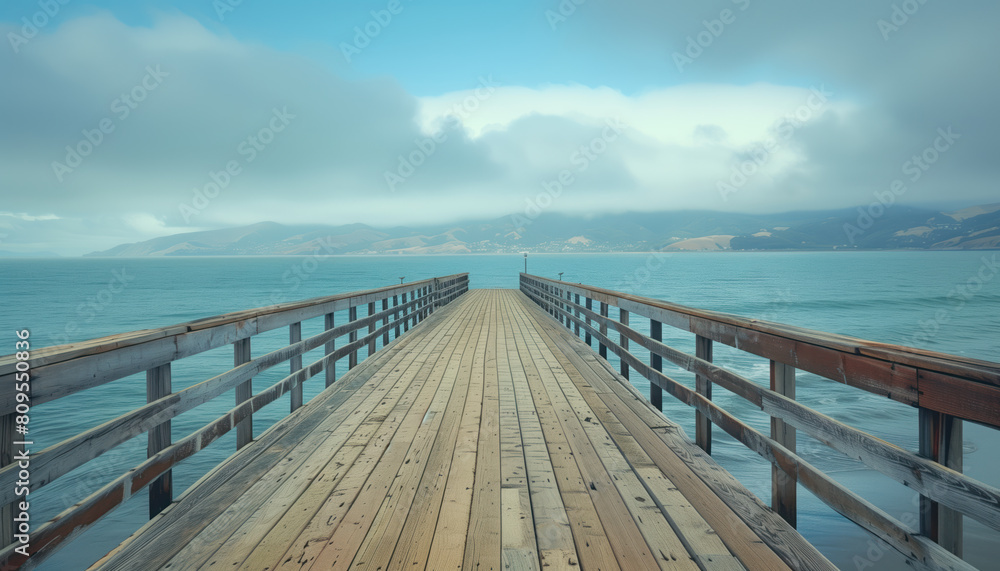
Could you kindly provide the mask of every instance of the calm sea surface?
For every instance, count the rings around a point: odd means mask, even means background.
[[[1000,362],[1000,281],[997,252],[831,252],[827,253],[686,253],[667,256],[646,254],[530,255],[529,273],[605,287],[703,308],[886,342],[904,344]],[[472,288],[515,288],[524,260],[520,255],[409,257],[239,257],[225,258],[0,260],[0,355],[14,352],[15,330],[30,329],[33,348],[172,324],[251,307],[363,289],[460,272],[470,272]],[[797,381],[797,399],[813,408],[913,451],[917,444],[915,409],[800,372]],[[36,451],[145,403],[145,376],[137,375],[58,401],[32,407],[30,428]],[[799,530],[841,568],[904,569],[896,554],[799,488]],[[141,436],[30,495],[32,520],[35,527],[144,459],[146,440]],[[914,522],[916,496],[908,489],[799,434],[798,449],[805,458],[894,517]],[[43,569],[65,570],[85,568],[146,522],[147,501],[143,492],[43,564]],[[768,504],[770,496],[770,465],[716,429],[713,456]],[[976,478],[1000,487],[1000,440],[993,431],[965,424],[965,471]],[[232,349],[224,348],[179,362],[173,369],[173,390],[184,388],[230,368]],[[232,433],[174,469],[175,496],[236,448]],[[996,568],[996,534],[965,518],[966,558],[979,568]],[[766,386],[768,362],[716,344],[716,361]],[[173,420],[174,439],[192,432],[232,406],[231,394]],[[767,417],[737,397],[717,388],[714,399],[759,429],[767,431]],[[256,435],[282,416],[288,409],[288,396],[254,416]],[[665,413],[693,435],[694,414],[666,395]],[[287,342],[286,329],[254,339],[255,356]],[[665,329],[666,341],[693,353],[693,335]],[[254,379],[256,391],[282,378],[285,366]],[[317,393],[323,381],[314,379],[304,386],[307,400]],[[318,333],[323,323],[305,323],[303,336]],[[675,379],[693,384],[691,376],[677,372]],[[641,379],[632,381],[645,393],[649,386]]]

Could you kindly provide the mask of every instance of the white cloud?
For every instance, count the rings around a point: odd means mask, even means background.
[[[991,125],[996,120],[972,104],[948,109],[938,103],[945,88],[907,67],[892,68],[881,80],[886,96],[831,79],[829,100],[817,107],[809,85],[695,83],[626,94],[608,87],[499,85],[484,98],[482,78],[468,77],[467,90],[416,99],[391,78],[348,81],[313,61],[211,32],[193,19],[178,15],[162,16],[150,27],[131,27],[103,12],[46,30],[19,54],[0,49],[0,66],[15,89],[0,91],[0,185],[5,209],[50,248],[58,236],[87,235],[65,241],[99,249],[160,234],[269,220],[286,223],[366,223],[380,225],[433,223],[468,217],[498,217],[517,211],[566,170],[573,178],[551,211],[592,212],[694,208],[756,212],[865,205],[899,173],[900,165],[954,116],[957,131]],[[973,199],[995,189],[994,154],[970,133],[905,199],[916,201],[945,197]],[[51,168],[97,129],[104,118],[114,127],[60,183]],[[772,148],[734,195],[721,197],[717,185],[768,143]],[[142,85],[151,67],[168,75],[122,118],[115,110],[117,101]],[[610,119],[628,125],[613,141],[601,140]],[[276,109],[294,116],[280,131],[272,129]],[[989,97],[996,89],[962,89],[963,97]],[[720,65],[714,52],[697,61],[698,70]],[[403,179],[390,189],[386,172]],[[980,157],[971,168],[962,168],[968,157]],[[458,124],[444,119],[459,108]],[[184,220],[184,204],[197,210]],[[880,78],[869,68],[862,77]]]

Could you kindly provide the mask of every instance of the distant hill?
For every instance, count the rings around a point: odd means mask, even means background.
[[[431,227],[377,229],[363,224],[291,226],[268,222],[241,227],[172,235],[132,244],[125,244],[87,256],[112,257],[220,255],[449,254],[477,253],[558,252],[756,250],[900,249],[1000,249],[1000,203],[947,212],[901,206],[757,215],[696,211],[608,214],[587,218],[545,212],[532,219],[518,215],[486,221],[474,221]]]

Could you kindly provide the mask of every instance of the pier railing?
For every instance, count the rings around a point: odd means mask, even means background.
[[[235,428],[239,449],[253,440],[253,414],[289,392],[291,413],[303,405],[302,383],[324,371],[326,387],[336,381],[336,362],[346,356],[349,369],[357,366],[359,350],[367,347],[367,355],[374,353],[379,337],[384,346],[432,313],[468,290],[468,273],[242,311],[163,328],[140,331],[31,351],[28,370],[12,355],[0,359],[0,504],[3,508],[0,537],[5,548],[0,552],[0,569],[16,569],[27,560],[26,551],[36,563],[59,547],[61,542],[76,535],[148,485],[150,518],[164,509],[173,499],[171,468]],[[30,455],[30,483],[19,484],[21,466],[12,461],[24,446],[14,446],[17,403],[15,381],[17,373],[29,373],[32,407],[145,371],[148,404]],[[144,432],[148,434],[148,460],[127,470],[92,495],[72,499],[77,503],[50,521],[21,534],[14,516],[18,503],[26,501],[24,486],[32,492]],[[171,365],[178,360],[232,344],[235,367],[175,393],[171,388]],[[169,420],[235,388],[236,406],[196,431],[172,442]],[[289,345],[254,358],[250,348],[254,335],[284,327],[289,329]],[[287,361],[291,374],[254,395],[250,381],[262,372]],[[324,332],[302,340],[302,322],[311,319],[324,319]],[[324,357],[303,367],[303,354],[323,346]],[[335,325],[334,313],[347,310],[349,322]],[[337,347],[337,339],[347,336],[347,343]],[[358,316],[358,307],[366,310],[364,316]]]
[[[702,449],[711,454],[713,424],[772,463],[772,508],[794,526],[796,522],[796,483],[801,484],[826,504],[900,552],[915,567],[925,569],[974,569],[962,559],[962,515],[971,517],[996,530],[1000,530],[1000,490],[962,474],[962,420],[972,421],[995,429],[1000,427],[1000,364],[864,340],[692,308],[614,291],[522,274],[519,289],[589,345],[597,341],[599,355],[606,359],[609,351],[620,358],[620,374],[627,379],[632,369],[650,381],[650,402],[661,411],[663,390],[696,410],[695,441]],[[918,408],[919,451],[903,449],[805,406],[795,400],[795,371],[799,369]],[[919,525],[915,529],[843,486],[796,454],[796,429],[920,493]],[[770,360],[770,388],[766,388],[713,363],[713,343],[721,343]],[[711,400],[715,384],[745,399],[771,417],[769,434],[762,434]],[[662,343],[663,324],[695,334],[695,355],[685,353]],[[664,359],[695,375],[695,389],[677,381],[662,372]],[[649,320],[649,336],[630,326],[636,316]],[[648,364],[629,351],[632,345],[649,351]],[[616,320],[609,308],[618,307]]]

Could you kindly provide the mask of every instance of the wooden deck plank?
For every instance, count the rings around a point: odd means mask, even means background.
[[[471,412],[476,403],[469,400],[473,395],[471,388],[473,359],[481,343],[484,347],[486,341],[481,324],[484,314],[477,319],[478,330],[469,335],[471,349],[467,346],[461,357],[457,367],[451,369],[457,377],[457,386],[440,430],[444,433],[435,442],[419,485],[419,491],[414,500],[399,535],[396,547],[386,569],[424,569],[434,536],[434,531],[442,505],[451,467],[458,454],[462,419]]]
[[[364,412],[351,414],[340,423],[318,427],[278,464],[260,478],[233,504],[207,527],[205,531],[179,551],[168,563],[171,569],[195,569],[206,562],[210,565],[223,564],[234,567],[248,558],[248,546],[258,545],[292,504],[317,477],[329,477],[329,465],[334,466],[334,473],[340,472],[336,465],[350,465],[357,457],[362,447],[353,445],[341,450],[350,438],[358,438],[357,433],[369,416],[379,414],[379,407],[391,407],[406,391],[422,360],[414,359],[396,366],[413,370],[410,376],[404,373],[394,385],[380,383],[380,390],[375,390],[355,409]],[[416,344],[414,350],[424,349],[426,345]],[[251,554],[262,551],[250,546]],[[435,338],[427,337],[425,343],[433,343]]]
[[[463,568],[490,571],[499,569],[501,564],[501,508],[500,487],[501,483],[500,448],[500,419],[498,373],[496,367],[497,303],[491,303],[489,309],[486,353],[483,361],[485,378],[482,413],[477,450],[475,477]]]
[[[660,569],[674,568],[694,570],[698,568],[685,547],[654,503],[649,498],[647,492],[594,413],[585,402],[568,374],[576,369],[561,367],[553,354],[538,336],[537,328],[533,328],[523,306],[517,318],[522,323],[524,336],[550,398],[557,404],[556,410],[564,412],[559,418],[569,435],[582,474],[599,499],[594,501],[620,511],[614,512],[598,509],[602,520],[606,517],[616,523],[604,526],[609,532],[609,538],[621,542],[612,544],[623,566],[627,566],[625,558],[640,554],[646,549]],[[627,513],[633,520],[630,525],[623,517]]]
[[[378,390],[389,390],[382,385],[385,377],[395,364],[413,359],[412,350],[419,347],[420,336],[403,337],[399,343],[371,362],[367,362],[295,413],[280,421],[259,437],[253,446],[249,446],[200,479],[162,513],[94,565],[97,569],[142,568],[149,564],[164,563],[178,551],[196,538],[204,529],[237,500],[246,489],[276,465],[320,424],[341,420],[350,415],[367,396]]]
[[[475,319],[467,319],[472,328],[452,336],[457,343],[455,350],[448,359],[441,358],[431,375],[442,377],[442,388],[438,394],[443,397],[447,390],[447,402],[436,401],[425,414],[420,428],[403,465],[393,481],[391,490],[372,522],[372,526],[355,556],[353,566],[385,570],[400,540],[403,527],[409,515],[437,509],[420,501],[429,494],[417,494],[423,490],[420,484],[430,472],[437,471],[453,456],[460,413],[467,399],[468,377],[460,377],[461,363],[466,355],[473,354],[478,341],[477,331],[481,332],[485,314],[481,312]],[[330,561],[330,567],[336,566],[336,561]]]
[[[526,370],[536,407],[542,417],[543,430],[563,497],[572,521],[574,516],[580,517],[573,527],[575,540],[583,567],[635,569],[652,569],[658,566],[622,499],[613,486],[610,475],[604,470],[573,412],[560,391],[554,391],[543,375],[548,370],[546,364],[537,362],[534,348],[520,323],[521,332],[518,341],[522,364]],[[610,554],[604,550],[605,542],[617,563],[613,565],[606,557]],[[591,555],[599,557],[599,563],[593,564],[585,560]],[[582,496],[589,496],[589,504]]]
[[[426,562],[426,570],[462,569],[471,512],[480,428],[483,411],[483,399],[485,388],[485,358],[488,336],[481,334],[472,363],[468,396],[453,460],[449,471],[440,513],[435,527],[430,550]]]
[[[513,296],[506,296],[503,300],[503,310],[507,321],[504,325],[507,368],[511,375],[511,389],[515,398],[515,404],[525,461],[525,471],[539,563],[545,568],[553,571],[574,569],[578,567],[579,559],[574,543],[572,530],[566,508],[561,496],[538,416],[527,380],[525,369],[521,363],[514,336],[519,333],[510,323],[510,314]]]
[[[368,481],[378,467],[382,473],[391,470],[394,474],[403,460],[418,426],[440,384],[429,378],[431,369],[449,348],[453,349],[458,335],[447,335],[448,345],[432,350],[418,372],[408,395],[387,414],[373,417],[372,422],[379,424],[378,431],[355,462],[327,496],[301,533],[290,536],[291,546],[280,559],[277,569],[309,569],[329,545],[343,546],[341,542],[348,531],[337,532],[342,529],[345,521],[364,525],[371,521],[364,516],[373,514],[385,496],[388,481]],[[464,320],[454,320],[448,323],[451,328],[459,324]],[[413,328],[413,332],[430,330]]]
[[[710,459],[696,451],[678,427],[657,412],[603,360],[517,290],[475,290],[438,309],[419,324],[211,472],[95,567],[103,569],[237,569],[249,570],[353,568],[407,570],[671,569],[712,570],[830,568],[821,555]]]
[[[541,565],[531,504],[531,498],[528,485],[526,459],[510,358],[510,353],[514,332],[508,321],[505,296],[498,299],[497,316],[498,327],[497,342],[497,363],[500,403],[501,461],[501,525],[502,567],[507,570],[532,571],[539,569]]]
[[[583,344],[571,341],[567,346],[570,350],[560,354],[566,359],[577,363],[580,370],[590,369],[595,372],[589,377],[593,385],[626,428],[665,474],[671,474],[671,480],[719,535],[730,550],[749,569],[834,569],[832,565],[813,547],[727,472],[684,436],[683,430],[652,407],[636,389],[627,383],[616,381],[611,365],[599,358]],[[561,335],[557,327],[542,325],[542,330]],[[545,318],[541,312],[532,308],[533,313]],[[761,534],[768,536],[766,542]]]
[[[565,336],[559,334],[563,331],[552,324],[535,320],[535,324],[553,353],[565,370],[579,373],[579,377],[573,379],[582,396],[628,462],[632,471],[639,478],[649,495],[693,558],[703,568],[733,570],[746,569],[729,550],[713,529],[662,471],[656,465],[590,383],[600,381],[593,376],[593,369],[588,366],[580,367],[564,356],[573,350],[566,346]]]

